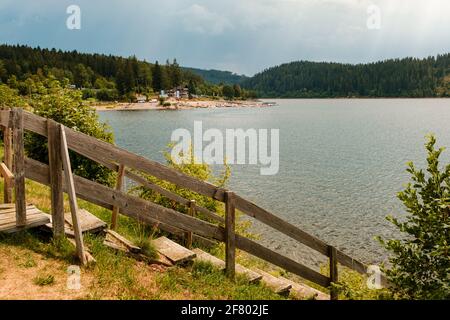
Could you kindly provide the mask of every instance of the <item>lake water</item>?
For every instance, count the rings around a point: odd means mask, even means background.
[[[394,230],[385,219],[386,214],[402,215],[403,210],[396,194],[409,179],[405,172],[406,162],[412,160],[419,166],[425,165],[424,136],[430,132],[436,133],[439,146],[450,146],[450,100],[442,99],[326,99],[322,100],[277,100],[278,106],[265,108],[236,108],[202,109],[178,111],[142,111],[100,112],[100,118],[112,125],[117,145],[154,160],[164,162],[162,153],[169,141],[173,130],[179,128],[193,129],[193,121],[203,121],[204,130],[211,128],[225,129],[230,128],[273,128],[280,129],[280,172],[272,177],[259,175],[259,166],[232,165],[232,176],[229,187],[241,195],[305,230],[334,245],[345,252],[367,263],[377,263],[385,259],[385,252],[374,239],[375,235],[394,236]],[[303,246],[271,229],[255,224],[254,228],[261,234],[261,241],[271,247],[311,266],[316,266],[323,261]],[[448,163],[450,158],[450,151],[443,153],[442,161]]]

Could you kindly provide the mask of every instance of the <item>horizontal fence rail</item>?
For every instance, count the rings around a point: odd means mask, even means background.
[[[153,161],[108,143],[69,128],[64,127],[69,149],[114,171],[118,171],[120,166],[124,167],[124,176],[157,193],[187,207],[191,205],[191,201],[153,183],[143,176],[151,176],[208,197],[226,203],[227,199],[227,190],[197,179]],[[108,209],[118,208],[120,213],[180,236],[191,231],[197,239],[212,239],[222,242],[226,242],[225,219],[206,208],[196,205],[194,211],[199,212],[219,226],[156,204],[81,177],[74,176],[77,196],[83,199]],[[329,258],[331,263],[337,262],[360,273],[364,274],[368,271],[366,265],[354,259],[317,238],[305,232],[255,204],[233,193],[233,207]],[[303,265],[236,233],[233,243],[240,249],[324,287],[330,286],[331,278],[323,275]],[[26,157],[24,161],[25,171],[25,177],[45,185],[51,185],[50,172],[49,166]],[[23,129],[48,137],[49,120],[28,112],[23,112]],[[6,128],[12,128],[15,111],[3,110],[0,114],[0,125]],[[64,189],[66,184],[64,180]]]

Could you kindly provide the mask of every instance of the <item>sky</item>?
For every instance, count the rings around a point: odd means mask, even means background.
[[[241,74],[252,75],[269,67],[296,60],[331,61],[349,63],[360,63],[409,56],[422,57],[450,52],[450,0],[216,0],[167,0],[163,1],[145,0],[0,0],[0,43],[19,44],[93,53],[102,53],[126,56],[135,55],[141,59],[164,62],[175,57],[181,65],[209,69],[229,70]],[[66,24],[72,13],[67,14],[67,7],[77,5],[80,9],[80,29],[69,29]]]

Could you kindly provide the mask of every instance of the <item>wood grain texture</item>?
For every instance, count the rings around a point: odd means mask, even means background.
[[[338,300],[338,293],[336,289],[331,286],[333,284],[337,284],[338,282],[338,269],[337,252],[336,248],[335,248],[331,246],[329,248],[329,259],[330,279],[330,287],[331,285],[330,292],[330,299],[333,300]]]
[[[61,136],[60,127],[57,122],[49,119],[47,122],[48,140],[48,148],[49,166],[50,170],[49,175],[50,179],[51,199],[51,213],[52,217],[53,233],[55,237],[60,237],[64,236],[64,206],[63,183],[62,161],[61,148]]]
[[[151,242],[159,254],[163,255],[169,259],[173,264],[183,264],[187,262],[191,261],[197,256],[194,252],[176,243],[165,237],[162,237],[155,239]]]
[[[226,273],[228,277],[233,279],[235,275],[236,268],[235,263],[236,257],[236,245],[235,222],[235,215],[234,196],[233,192],[226,191],[225,196],[225,253]]]
[[[4,155],[3,162],[7,168],[11,171],[13,170],[13,151],[12,132],[11,128],[5,126],[3,131],[4,149]],[[13,203],[13,183],[5,180],[4,187],[4,203]]]
[[[115,189],[118,191],[121,191],[123,187],[124,176],[125,172],[125,166],[123,165],[119,165],[118,172]],[[115,206],[113,206],[112,214],[111,219],[111,229],[116,231],[118,223],[119,207]]]
[[[72,227],[74,231],[74,235],[76,244],[76,249],[78,257],[82,265],[87,265],[87,260],[84,247],[82,231],[78,217],[78,206],[75,187],[73,177],[70,160],[69,154],[64,127],[60,125],[61,144],[60,146],[66,186],[66,190],[68,195],[69,201],[72,220]]]
[[[18,227],[26,225],[26,220],[25,181],[24,154],[24,133],[23,110],[19,108],[15,108],[12,113],[13,115],[13,135],[14,167],[14,178],[15,180],[14,185],[15,193],[16,215],[16,221]]]

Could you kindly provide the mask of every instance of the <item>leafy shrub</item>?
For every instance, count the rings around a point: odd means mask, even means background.
[[[14,89],[9,88],[7,85],[1,84],[0,85],[0,109],[19,107],[26,108],[27,106],[23,98],[18,95],[18,91]]]
[[[390,269],[385,270],[388,278],[394,286],[393,290],[400,298],[415,299],[450,299],[450,200],[450,165],[446,165],[442,172],[439,167],[439,158],[444,149],[435,149],[436,138],[430,135],[426,144],[427,155],[427,165],[426,173],[421,169],[417,169],[411,161],[408,165],[407,172],[411,173],[411,181],[403,192],[399,192],[398,197],[403,203],[408,214],[405,221],[401,221],[391,216],[386,217],[405,235],[400,239],[380,240],[384,247],[392,253],[389,260],[392,265]]]
[[[57,85],[51,88],[47,88],[46,93],[33,96],[31,103],[34,113],[43,117],[52,119],[68,127],[112,144],[113,140],[113,135],[108,126],[99,122],[98,116],[94,109],[89,106],[84,104],[82,98],[80,91],[65,89],[62,88]],[[108,185],[113,185],[114,172],[86,158],[71,151],[70,155],[72,168],[75,174]],[[25,148],[28,156],[41,162],[48,163],[48,156],[47,139],[31,133],[27,133],[25,139]]]

